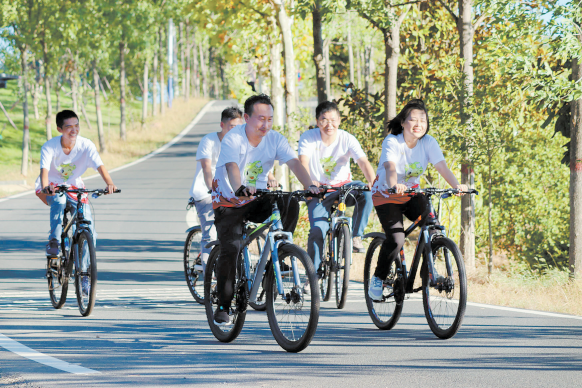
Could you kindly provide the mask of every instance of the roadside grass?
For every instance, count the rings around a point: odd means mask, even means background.
[[[149,115],[143,129],[141,123],[141,102],[136,100],[127,101],[127,141],[122,141],[119,136],[120,112],[116,95],[108,95],[108,101],[102,101],[102,113],[107,152],[99,152],[106,167],[110,170],[135,160],[153,151],[169,141],[177,134],[192,120],[208,100],[190,98],[187,102],[180,96],[174,99],[172,109],[167,108],[164,115],[151,116],[151,103],[149,107]],[[34,188],[34,183],[39,174],[40,150],[46,139],[45,121],[46,105],[43,93],[38,103],[39,119],[34,119],[34,110],[31,96],[29,98],[30,146],[27,177],[21,176],[23,110],[21,101],[18,101],[18,85],[13,82],[5,89],[0,89],[0,98],[6,110],[14,108],[8,112],[19,131],[14,130],[0,111],[0,132],[2,136],[0,143],[0,181],[19,181],[26,180],[26,184],[0,185],[0,198]],[[80,117],[81,135],[90,139],[99,147],[97,131],[96,112],[92,93],[87,92],[84,99],[91,130],[81,112],[77,112]],[[72,109],[73,104],[70,92],[67,88],[60,96],[60,109]],[[56,106],[56,96],[53,92],[52,98],[53,112],[51,123],[53,137],[59,135],[55,124]],[[90,168],[84,176],[92,175],[97,173]]]

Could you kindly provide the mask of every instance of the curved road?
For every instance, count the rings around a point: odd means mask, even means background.
[[[352,282],[347,307],[339,312],[333,302],[322,303],[320,323],[314,341],[300,354],[288,354],[277,345],[269,330],[266,314],[250,311],[240,337],[229,345],[215,340],[208,328],[203,308],[194,302],[185,284],[182,267],[182,251],[186,228],[185,207],[194,171],[196,147],[202,136],[218,129],[220,111],[229,103],[216,102],[204,110],[190,130],[174,144],[143,161],[111,173],[122,194],[93,200],[98,238],[99,281],[97,302],[92,315],[86,319],[79,315],[72,286],[67,304],[60,310],[52,309],[44,276],[45,259],[43,253],[48,231],[48,208],[31,194],[0,201],[0,386],[32,387],[93,386],[141,386],[190,385],[351,387],[355,386],[410,387],[524,386],[531,387],[578,386],[582,380],[582,319],[575,317],[472,304],[468,306],[463,327],[452,340],[438,340],[427,327],[420,298],[406,301],[402,317],[394,329],[386,332],[375,329],[366,311],[361,283]],[[99,178],[86,181],[88,187],[102,187]]]

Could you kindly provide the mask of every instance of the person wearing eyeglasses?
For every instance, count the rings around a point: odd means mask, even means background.
[[[351,159],[355,160],[367,181],[370,188],[375,176],[374,171],[368,160],[366,155],[357,139],[351,134],[339,128],[341,123],[339,108],[334,102],[326,101],[317,106],[316,111],[317,128],[311,129],[303,133],[300,137],[298,149],[299,159],[304,167],[309,171],[314,185],[318,186],[323,185],[338,187],[346,184],[363,185],[362,181],[352,181],[350,166]],[[315,198],[307,201],[309,221],[311,226],[308,239],[308,253],[314,262],[315,269],[319,269],[325,236],[329,227],[328,221],[332,204],[339,196],[339,192],[332,192],[322,200]],[[347,202],[347,206],[353,206],[357,203],[353,216],[353,252],[365,252],[361,238],[367,225],[373,205],[370,191],[354,193],[356,201],[350,198]]]

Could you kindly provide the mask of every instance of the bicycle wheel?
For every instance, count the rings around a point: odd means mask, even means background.
[[[92,234],[87,230],[83,230],[79,235],[77,242],[73,245],[72,250],[75,260],[75,281],[76,293],[79,310],[82,316],[86,316],[90,315],[94,306],[96,296],[97,274],[96,257]],[[86,271],[82,271],[82,261],[88,264]]]
[[[70,272],[71,273],[73,258],[71,254],[71,244],[73,240],[73,229],[70,228],[65,237],[61,242],[61,255],[56,259],[47,258],[47,268],[46,275],[48,283],[49,292],[51,303],[55,309],[59,309],[65,304],[67,296]],[[66,226],[72,215],[70,210],[66,208],[64,217],[63,228]]]
[[[368,312],[373,322],[379,329],[386,330],[393,328],[399,319],[402,312],[404,295],[404,284],[402,274],[402,264],[399,257],[390,264],[390,271],[384,282],[382,301],[374,301],[369,297],[368,292],[370,281],[377,265],[380,249],[384,239],[377,237],[370,244],[366,254],[364,270],[364,293]]]
[[[216,286],[216,276],[215,271],[220,250],[220,246],[216,245],[212,250],[209,256],[204,277],[204,303],[209,326],[214,336],[221,342],[230,342],[237,338],[243,327],[246,314],[246,310],[240,311],[237,301],[241,298],[240,291],[236,287],[239,282],[239,272],[237,264],[237,273],[235,281],[235,295],[231,304],[229,313],[230,319],[230,324],[218,326],[214,322],[214,311],[218,306],[218,300]]]
[[[333,252],[330,251],[331,241],[331,231],[326,235],[327,243],[328,244],[324,244],[323,251],[321,255],[321,275],[318,276],[318,280],[320,288],[321,295],[322,301],[329,301],[331,297],[334,273],[331,269],[332,265]]]
[[[275,339],[282,348],[289,352],[299,352],[307,347],[315,334],[319,317],[319,296],[315,273],[312,261],[304,250],[293,244],[282,244],[278,250],[278,256],[281,268],[290,269],[282,272],[282,280],[283,296],[278,293],[277,282],[273,266],[269,269],[266,285],[267,291],[267,312],[270,328]],[[299,278],[299,284],[295,284],[294,278]],[[304,287],[310,287],[307,293]]]
[[[423,299],[424,311],[430,328],[435,335],[442,339],[448,339],[455,335],[461,326],[466,307],[467,297],[467,290],[465,268],[461,253],[455,243],[447,238],[441,237],[432,241],[432,249],[436,279],[436,286],[431,286],[428,270],[422,271]]]
[[[338,309],[343,309],[346,303],[349,284],[349,279],[351,259],[350,239],[351,235],[348,225],[344,224],[337,230],[336,240],[337,248],[337,256],[335,262],[335,281],[336,305]]]
[[[255,272],[265,245],[265,238],[264,234],[263,234],[249,244],[247,248],[251,265],[251,279],[255,279]],[[254,309],[258,311],[266,311],[266,291],[264,287],[266,276],[263,276],[262,281],[257,293],[257,298],[255,302],[249,302],[249,305]]]
[[[202,234],[200,229],[194,229],[189,232],[184,247],[184,270],[186,282],[191,293],[195,300],[200,304],[204,304],[204,283],[203,268],[201,258],[201,252],[202,248],[201,243]]]

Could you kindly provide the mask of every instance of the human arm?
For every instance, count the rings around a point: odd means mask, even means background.
[[[229,181],[232,188],[235,194],[241,186],[240,171],[238,164],[234,162],[230,162],[225,164]],[[250,186],[244,189],[243,192],[251,196],[256,192],[256,187]]]
[[[447,182],[450,186],[457,189],[461,191],[468,191],[468,185],[460,184],[454,175],[448,167],[445,160],[443,160],[434,165],[435,168],[439,173]]]
[[[212,168],[211,159],[204,158],[197,161],[200,163],[202,169],[204,180],[204,182],[207,187],[209,191],[212,190],[212,183],[213,179]]]
[[[310,191],[314,194],[319,194],[319,189],[312,183],[310,175],[298,158],[295,158],[288,161],[287,165],[296,176],[303,185],[305,189]]]
[[[365,177],[368,182],[368,186],[371,190],[375,178],[375,174],[373,169],[366,156],[363,157],[359,158],[356,162],[360,168]]]
[[[48,169],[42,168],[41,169],[41,175],[40,173],[41,180],[41,184],[42,192],[50,196],[54,196],[54,185],[51,183],[49,183],[48,174],[49,173]]]
[[[407,190],[407,186],[403,184],[397,184],[397,176],[396,165],[393,161],[388,161],[383,163],[386,173],[386,180],[388,187],[395,189],[396,193],[400,194]]]
[[[273,175],[272,171],[269,171],[268,176],[268,186],[272,188],[274,188],[278,187],[278,182],[274,175]]]
[[[106,190],[107,190],[107,194],[112,194],[117,188],[114,184],[107,170],[104,165],[102,165],[97,168],[97,170],[106,184],[107,185]]]
[[[309,164],[310,160],[310,156],[303,154],[305,155],[299,155],[299,157],[298,157],[301,164],[308,173],[310,172],[310,168]],[[312,184],[318,187],[322,184],[321,183],[317,181],[313,180],[312,179]]]

